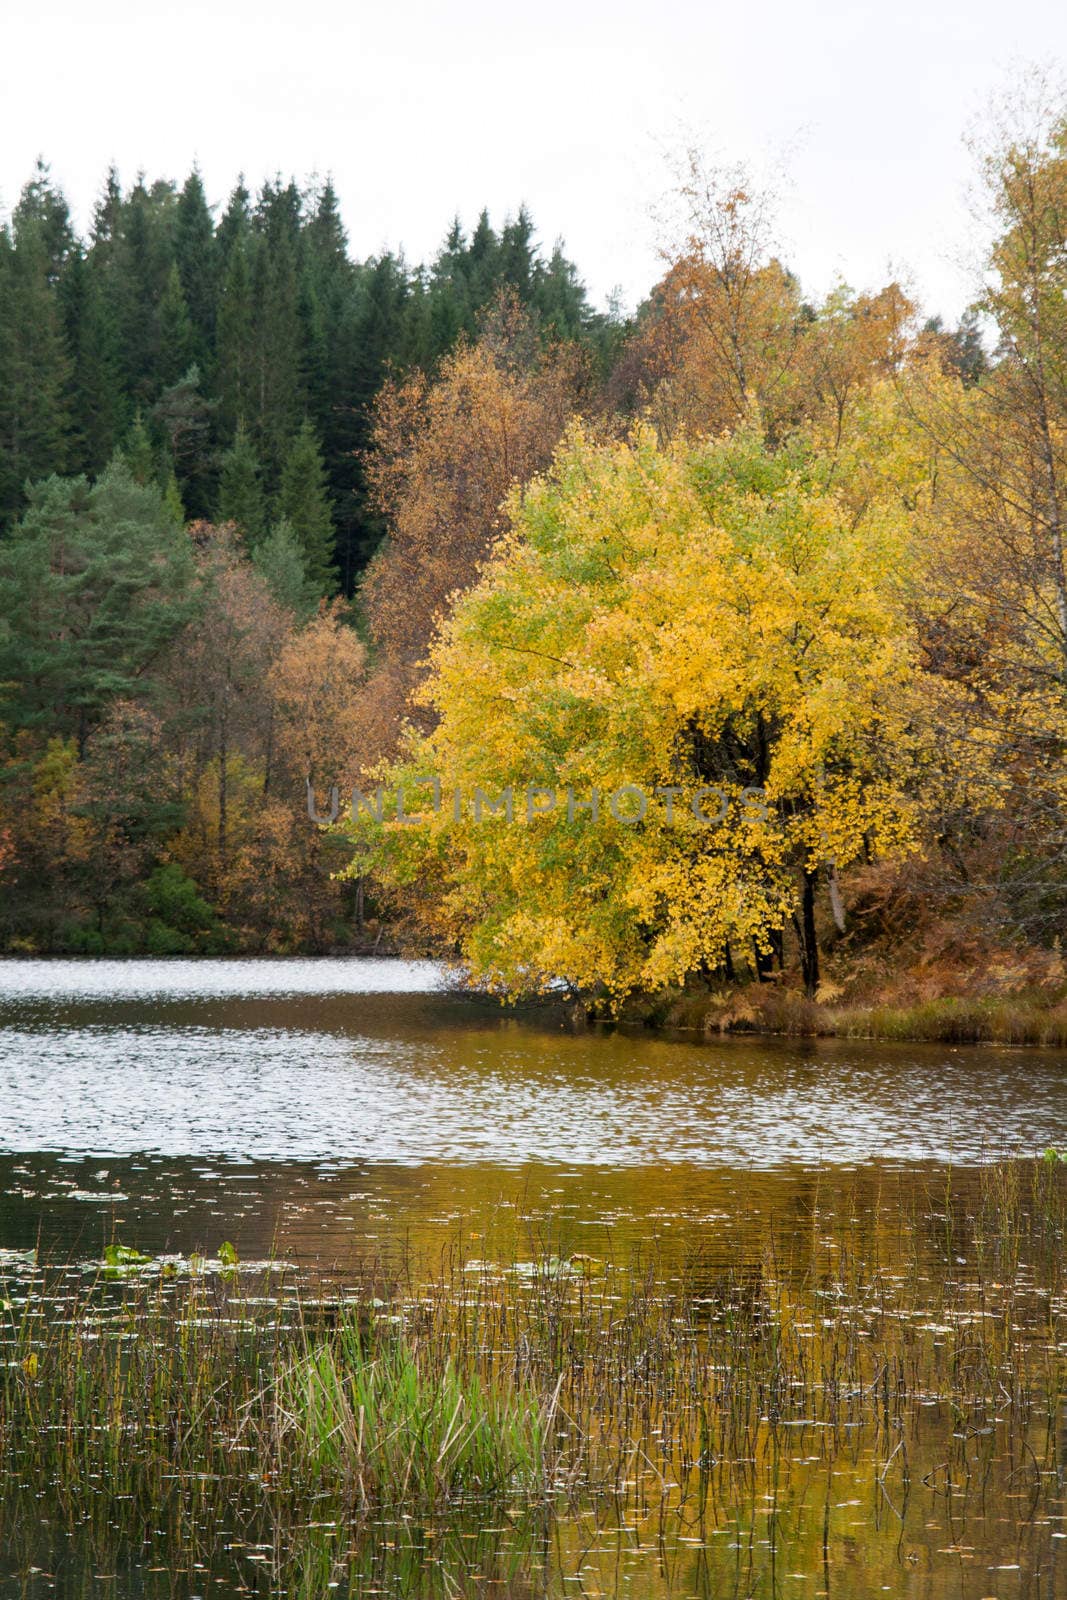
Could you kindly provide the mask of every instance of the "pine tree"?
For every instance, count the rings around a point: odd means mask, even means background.
[[[165,388],[151,411],[152,419],[165,441],[169,463],[174,469],[188,515],[195,520],[207,517],[213,507],[217,492],[213,443],[215,418],[218,402],[204,396],[201,390],[200,371],[194,364],[175,382]]]
[[[66,467],[68,420],[66,393],[69,377],[69,363],[59,301],[53,277],[56,268],[53,235],[46,216],[32,203],[17,208],[14,237],[0,228],[0,524],[19,511],[27,482]]]
[[[158,342],[159,348],[157,370],[159,380],[166,385],[176,383],[194,362],[195,337],[177,264],[172,262],[158,309]]]
[[[338,499],[342,582],[345,593],[351,593],[358,572],[364,567],[382,538],[382,520],[369,501],[363,455],[370,444],[373,401],[391,364],[430,366],[437,358],[426,342],[418,344],[413,336],[415,289],[402,259],[387,253],[355,269],[355,296],[348,314],[344,335],[347,358],[347,384],[352,410],[351,455],[346,459],[348,491]]]
[[[224,427],[232,431],[241,420],[250,420],[257,415],[255,374],[256,364],[255,335],[250,260],[251,243],[246,233],[235,233],[226,259],[225,274],[217,318],[217,381],[221,404],[221,420]]]
[[[466,293],[462,275],[466,241],[457,218],[435,262],[424,292],[424,325],[417,364],[426,369],[432,368],[453,347],[466,325]]]
[[[331,184],[327,183],[319,195],[316,208],[304,231],[300,301],[305,328],[304,337],[307,359],[309,409],[329,460],[336,454],[330,436],[338,413],[348,400],[344,390],[348,375],[347,352],[337,348],[353,299],[353,272],[347,257],[345,234],[340,220],[337,198]],[[339,456],[348,446],[347,435],[340,440],[336,452]]]
[[[0,614],[8,623],[0,638],[0,680],[12,685],[4,713],[14,726],[44,725],[51,733],[76,738],[82,751],[92,725],[113,701],[142,692],[144,674],[188,615],[192,548],[156,486],[139,486],[121,459],[112,464],[93,488],[83,479],[51,478],[35,488],[25,516],[0,548]]]
[[[501,281],[514,289],[523,303],[529,303],[532,296],[534,271],[537,254],[534,244],[534,225],[526,206],[521,206],[516,218],[505,223],[500,240],[499,263]]]
[[[189,361],[195,361],[205,373],[210,370],[214,347],[218,291],[218,267],[219,249],[199,170],[193,169],[182,188],[175,212],[174,241],[175,260],[188,313],[192,340]]]
[[[314,586],[309,582],[300,542],[291,523],[284,518],[274,524],[264,540],[254,550],[252,558],[253,566],[263,578],[277,602],[295,615],[298,621],[303,621],[314,614],[318,604],[318,596]]]
[[[140,180],[122,207],[120,236],[115,250],[113,266],[115,292],[120,318],[121,347],[124,366],[124,380],[128,391],[138,403],[150,402],[158,391],[157,368],[159,349],[158,308],[166,280],[166,267],[161,258],[153,223],[151,200]]]
[[[347,268],[347,238],[341,218],[338,197],[329,177],[317,195],[315,209],[304,228],[304,238],[309,260],[317,262],[327,271]]]
[[[122,382],[118,331],[111,304],[104,291],[101,267],[78,249],[69,261],[58,288],[71,364],[70,397],[70,464],[73,471],[96,475],[109,460],[125,430],[127,418]]]
[[[358,313],[359,297],[356,268],[350,263],[335,190],[328,181],[319,193],[315,208],[303,232],[302,301],[306,327],[308,412],[320,441],[328,477],[329,496],[335,512],[339,551],[346,557],[358,528],[360,507],[357,495],[362,483],[360,453],[366,442],[361,408],[366,400],[361,388],[362,329]],[[346,558],[345,586],[351,587],[352,573]]]
[[[285,457],[275,515],[290,522],[299,542],[309,580],[319,595],[332,593],[336,585],[336,571],[333,564],[334,530],[321,451],[312,424],[306,420],[292,440]]]
[[[99,262],[110,260],[113,256],[121,234],[123,197],[117,170],[112,164],[106,177],[103,191],[94,209],[90,238],[91,250]]]
[[[287,444],[306,406],[303,378],[303,336],[295,247],[287,231],[280,224],[256,238],[252,274],[255,337],[254,408],[248,419],[253,428],[269,483],[277,483]]]
[[[222,459],[217,515],[217,521],[233,521],[242,531],[251,548],[263,539],[266,529],[266,501],[262,483],[260,461],[243,422],[238,424],[234,442]]]
[[[142,412],[138,408],[130,429],[122,444],[119,456],[131,478],[138,486],[145,487],[157,484],[160,473],[160,462],[159,453],[153,442],[145,423]]]
[[[468,325],[472,326],[474,314],[491,298],[499,283],[501,266],[500,243],[491,225],[487,210],[483,209],[470,242],[465,265],[468,303],[467,308]]]
[[[546,328],[561,338],[579,339],[583,336],[592,319],[584,286],[573,263],[564,255],[561,242],[557,241],[548,264],[538,272],[531,303],[540,313]]]
[[[76,250],[76,242],[70,221],[69,209],[63,195],[52,183],[49,167],[38,158],[33,176],[23,187],[13,215],[15,238],[31,227],[36,231],[44,256],[47,281],[53,288],[59,281],[67,263]]]
[[[246,239],[251,227],[250,196],[241,174],[232,192],[215,234],[216,246],[220,265],[225,268],[234,244],[240,239]]]
[[[163,486],[163,502],[167,513],[171,520],[180,524],[184,524],[186,517],[185,509],[177,477],[172,464],[167,472]]]

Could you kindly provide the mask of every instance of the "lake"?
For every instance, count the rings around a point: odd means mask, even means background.
[[[946,1194],[968,1205],[994,1162],[1067,1147],[1067,1059],[1054,1052],[735,1037],[709,1043],[618,1029],[574,1029],[560,1007],[512,1012],[485,998],[452,991],[435,965],[391,960],[44,962],[0,961],[0,1276],[11,1286],[48,1270],[89,1273],[116,1242],[151,1256],[213,1255],[228,1240],[242,1261],[276,1259],[317,1285],[385,1287],[451,1265],[475,1273],[495,1263],[590,1257],[598,1272],[643,1263],[663,1283],[774,1264],[783,1285],[805,1286],[828,1259],[861,1258],[872,1268],[944,1271]],[[307,1535],[302,1591],[291,1561],[265,1557],[232,1529],[205,1553],[173,1530],[141,1548],[116,1531],[113,1549],[53,1507],[45,1523],[21,1513],[0,1554],[0,1594],[303,1592],[413,1594],[793,1594],[1053,1597],[1067,1592],[1063,1505],[1067,1434],[1061,1413],[1053,1468],[988,1467],[987,1515],[968,1502],[964,1527],[937,1473],[901,1507],[862,1450],[848,1463],[803,1449],[769,1527],[723,1502],[712,1526],[583,1523],[579,1514],[515,1515],[499,1526],[458,1515],[438,1530],[383,1523],[340,1559],[337,1530]],[[814,1473],[834,1473],[833,1513],[812,1509]],[[928,1445],[937,1458],[945,1431],[931,1416]]]

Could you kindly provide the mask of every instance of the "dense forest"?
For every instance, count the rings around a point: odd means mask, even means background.
[[[411,268],[398,256],[352,261],[331,184],[267,183],[255,200],[240,182],[217,217],[194,170],[182,185],[140,178],[126,193],[109,173],[86,240],[76,236],[65,200],[40,164],[0,233],[0,721],[4,742],[0,795],[0,939],[8,948],[110,951],[324,947],[345,937],[353,896],[340,897],[299,814],[310,757],[301,744],[319,662],[357,674],[365,653],[344,605],[316,607],[356,590],[386,526],[368,466],[378,398],[386,383],[436,372],[456,345],[473,340],[494,304],[522,308],[539,347],[573,346],[590,372],[605,368],[618,327],[590,309],[576,270],[559,247],[543,258],[524,208],[496,232],[484,212],[469,235],[455,221],[431,266]]]
[[[158,482],[190,520],[247,516],[251,541],[288,515],[311,567],[349,593],[381,535],[381,522],[369,502],[362,464],[372,404],[387,372],[431,371],[462,335],[473,336],[480,311],[505,287],[533,312],[545,334],[604,347],[607,321],[591,312],[575,269],[558,247],[546,262],[537,251],[532,220],[523,208],[496,233],[484,212],[469,238],[456,220],[430,268],[411,268],[392,254],[353,263],[331,184],[303,190],[293,181],[267,183],[255,200],[240,182],[217,220],[195,170],[182,185],[140,178],[125,194],[114,171],[109,174],[86,240],[75,235],[66,202],[40,164],[0,236],[0,529],[25,508],[27,483],[53,474],[97,476],[120,448],[141,480]]]
[[[594,312],[560,245],[546,259],[524,209],[496,231],[484,213],[468,236],[457,222],[429,267],[350,259],[333,189],[272,182],[254,200],[240,183],[216,216],[195,172],[183,184],[107,181],[86,240],[41,167],[0,232],[0,943],[12,953],[360,949],[382,938],[459,953],[479,980],[514,993],[558,981],[615,999],[698,982],[724,993],[747,978],[816,995],[934,995],[954,986],[1062,987],[1067,911],[1067,120],[989,144],[982,165],[994,235],[982,292],[956,329],[918,308],[898,283],[809,297],[778,251],[772,209],[747,174],[690,161],[661,278],[632,319]],[[308,822],[304,788],[396,787],[432,771],[450,788],[673,789],[685,824],[613,826],[590,807],[485,824],[443,810],[420,829],[367,815],[332,830]],[[757,786],[767,803],[710,832],[692,819],[690,796],[714,784],[729,803]]]

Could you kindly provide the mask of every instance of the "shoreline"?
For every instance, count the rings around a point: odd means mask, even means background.
[[[821,1004],[793,991],[766,984],[715,995],[678,992],[626,1002],[613,1018],[580,1001],[575,1008],[589,1023],[604,1022],[640,1026],[659,1033],[682,1033],[709,1041],[727,1036],[837,1038],[883,1042],[991,1045],[1067,1050],[1067,998],[1055,995],[1002,997],[946,996],[908,1006],[883,1004]]]
[[[392,950],[361,949],[310,954],[250,953],[166,956],[0,952],[0,963],[164,964],[278,964],[346,961],[358,966],[364,963],[427,961],[439,966],[446,978],[438,992],[493,1003],[511,1014],[555,1015],[572,1028],[617,1027],[712,1040],[735,1036],[850,1039],[880,1042],[988,1045],[1067,1050],[1067,993],[1042,990],[1005,995],[949,995],[907,1005],[878,1002],[828,1003],[810,1000],[798,991],[770,983],[712,992],[672,990],[658,994],[630,996],[613,1012],[600,997],[550,995],[518,997],[511,1000],[448,981],[447,964],[432,956],[409,957]]]

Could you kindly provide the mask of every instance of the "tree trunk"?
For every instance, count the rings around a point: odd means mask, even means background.
[[[762,952],[754,939],[753,948],[757,979],[760,983],[769,981],[772,973],[774,957],[773,952]]]
[[[809,998],[814,999],[819,985],[819,959],[814,916],[816,874],[805,869],[803,876],[803,885],[801,915],[801,957],[805,990]]]
[[[220,873],[225,871],[228,838],[228,708],[224,700],[219,730],[218,751],[219,766],[218,779],[218,846]]]
[[[830,903],[835,925],[840,933],[844,933],[846,929],[845,916],[835,864],[830,862],[827,869]]]

